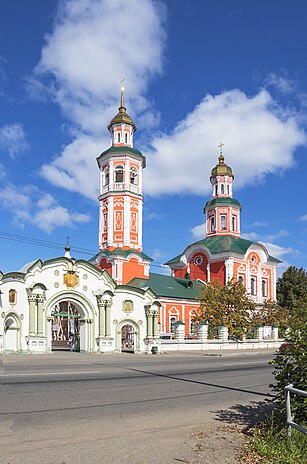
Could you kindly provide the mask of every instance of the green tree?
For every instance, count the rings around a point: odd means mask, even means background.
[[[252,320],[251,315],[255,309],[255,305],[250,299],[244,286],[239,282],[230,281],[225,285],[215,279],[204,287],[200,297],[200,308],[196,317],[197,322],[208,321],[210,326],[216,328],[224,324],[229,330],[229,334],[230,338],[238,339],[242,339],[246,332],[250,327]]]
[[[258,324],[269,326],[277,325],[280,330],[283,335],[288,327],[289,323],[288,318],[289,320],[289,311],[287,308],[283,308],[274,302],[265,301],[261,307],[253,312],[252,317],[253,325],[254,327]]]
[[[288,321],[288,329],[286,333],[285,343],[276,355],[274,360],[271,362],[274,366],[274,374],[276,383],[271,386],[276,393],[275,400],[280,407],[280,411],[284,421],[285,415],[285,404],[284,387],[292,383],[296,389],[307,391],[307,309],[299,309],[292,309]],[[296,422],[307,424],[307,398],[295,395],[291,397],[291,406]]]
[[[281,307],[290,309],[295,308],[307,308],[307,274],[306,270],[302,268],[298,268],[294,266],[290,266],[277,281],[277,302]]]

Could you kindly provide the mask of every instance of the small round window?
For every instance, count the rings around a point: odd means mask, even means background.
[[[256,262],[256,257],[257,256],[253,255],[251,257],[251,262],[254,263]]]
[[[201,265],[203,261],[203,258],[201,256],[197,256],[195,259],[195,261],[194,261],[196,265]]]

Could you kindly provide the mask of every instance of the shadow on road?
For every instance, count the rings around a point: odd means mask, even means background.
[[[216,418],[218,421],[233,425],[242,426],[244,427],[243,431],[245,434],[249,434],[250,429],[260,422],[264,422],[266,418],[272,415],[274,408],[274,403],[267,401],[262,401],[258,402],[254,401],[246,405],[237,404],[230,407],[229,409],[223,410],[211,411],[216,414]]]

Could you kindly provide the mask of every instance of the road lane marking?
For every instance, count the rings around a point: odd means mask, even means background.
[[[225,366],[239,365],[243,365],[247,366],[251,364],[267,364],[267,362],[265,361],[252,361],[248,362],[238,362],[230,363],[226,363]]]
[[[7,377],[22,376],[20,377],[27,376],[34,376],[53,375],[62,375],[81,374],[99,374],[102,372],[100,371],[72,371],[70,372],[53,372],[25,373],[8,373],[0,374],[0,377]]]

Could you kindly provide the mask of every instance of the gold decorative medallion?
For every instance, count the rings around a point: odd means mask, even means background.
[[[124,312],[128,314],[132,312],[133,310],[133,301],[129,300],[125,300],[124,299],[122,308]]]
[[[69,273],[69,272],[64,275],[64,283],[67,287],[74,288],[78,283],[78,278],[75,273]]]

